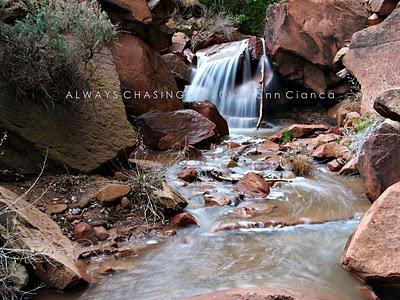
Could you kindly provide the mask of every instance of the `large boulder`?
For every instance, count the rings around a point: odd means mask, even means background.
[[[217,138],[215,131],[216,125],[199,113],[193,110],[186,109],[173,112],[164,112],[152,111],[142,115],[137,119],[141,122],[140,127],[140,131],[143,135],[143,141],[149,148],[164,150],[174,148],[181,148],[185,146],[196,145],[205,146],[212,142],[216,142]]]
[[[400,123],[400,88],[396,88],[398,89],[391,89],[384,92],[374,100],[374,109],[382,116],[386,118],[389,118],[395,121],[399,121]]]
[[[292,0],[285,0],[268,7],[266,20],[265,37],[268,52],[272,60],[276,63],[277,71],[282,75],[284,79],[296,82],[319,93],[325,93],[327,88],[338,83],[340,79],[335,75],[338,70],[333,61],[338,50],[345,46],[354,33],[368,26],[367,20],[369,15],[362,2],[357,0],[306,0],[302,1]]]
[[[74,257],[74,245],[68,238],[64,236],[56,223],[34,206],[12,192],[0,186],[0,209],[2,213],[0,217],[0,233],[1,239],[5,241],[7,248],[22,249],[29,251],[27,261],[33,266],[32,270],[37,278],[44,283],[47,288],[60,290],[89,282],[87,275],[80,270],[77,266]]]
[[[67,103],[54,103],[54,106],[46,107],[42,104],[29,101],[17,101],[13,92],[4,81],[0,81],[0,129],[6,130],[8,136],[6,142],[2,146],[3,155],[0,156],[0,168],[15,171],[22,174],[35,174],[39,172],[46,159],[46,172],[92,172],[114,159],[122,158],[130,153],[136,142],[136,135],[134,130],[127,120],[125,109],[120,93],[120,85],[110,51],[106,50],[95,58],[93,69],[97,71],[92,76],[90,87],[91,95],[86,97],[80,92],[72,91],[67,97]]]
[[[400,181],[387,189],[373,204],[363,217],[354,233],[350,238],[346,246],[342,259],[342,263],[344,267],[360,279],[367,283],[372,285],[381,284],[400,284],[400,241],[399,237],[400,227]]]
[[[223,137],[229,135],[229,128],[227,122],[224,118],[219,112],[215,104],[208,100],[203,101],[193,102],[188,102],[184,103],[185,108],[195,110],[206,118],[211,121],[216,125],[215,132],[219,137]]]
[[[191,80],[192,74],[192,68],[186,64],[184,62],[179,56],[173,53],[170,53],[162,55],[162,57],[175,78],[178,88],[182,91],[184,90],[186,85],[189,85]]]
[[[400,8],[398,8],[381,24],[367,28],[354,34],[350,44],[350,48],[343,59],[343,63],[347,68],[357,79],[361,85],[363,96],[361,106],[361,112],[365,113],[373,109],[374,100],[387,89],[400,87],[400,74],[398,71],[400,68],[400,61],[398,58],[398,50],[400,46],[400,40],[398,37],[398,31],[400,27]]]
[[[127,34],[121,34],[117,42],[113,44],[112,51],[116,67],[121,83],[126,109],[128,116],[138,116],[151,110],[166,111],[174,111],[184,107],[179,99],[177,93],[178,89],[174,78],[161,56],[138,37]]]
[[[363,150],[359,158],[358,168],[364,179],[368,197],[372,200],[376,200],[387,188],[400,180],[400,162],[399,158],[400,140],[400,123],[386,119],[369,138],[364,145]]]
[[[370,3],[371,11],[376,14],[382,16],[388,16],[396,7],[399,2],[399,0],[371,0],[369,1]]]

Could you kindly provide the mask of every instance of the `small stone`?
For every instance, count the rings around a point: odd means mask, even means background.
[[[256,209],[254,208],[241,207],[243,208],[239,208],[234,211],[235,215],[238,217],[250,218],[255,216],[256,214]]]
[[[329,170],[333,172],[337,172],[341,170],[342,166],[337,159],[336,159],[332,161],[327,164]]]
[[[238,163],[233,160],[230,160],[227,165],[226,167],[229,168],[234,168],[238,166]]]
[[[121,200],[121,207],[125,209],[130,207],[130,202],[128,198],[127,197],[123,197]]]
[[[248,173],[234,186],[234,190],[237,192],[244,194],[251,197],[265,197],[269,194],[270,190],[270,184],[266,182],[264,178],[261,176],[255,173]]]
[[[177,176],[182,180],[190,183],[194,182],[197,178],[198,177],[198,173],[196,169],[189,167],[185,167],[179,171]]]
[[[196,220],[194,216],[187,212],[183,212],[174,216],[171,220],[171,225],[178,227],[184,227],[192,225],[198,225]]]
[[[207,195],[204,195],[204,203],[206,207],[215,206],[223,206],[230,205],[235,202],[234,201],[225,195],[217,194],[209,195],[205,194]]]
[[[368,21],[369,25],[373,26],[382,23],[383,20],[375,13],[371,15],[368,19]]]
[[[79,222],[74,228],[74,234],[75,240],[82,244],[88,245],[93,244],[95,244],[97,241],[96,233],[92,226],[84,222]]]
[[[116,171],[114,174],[114,176],[113,176],[115,180],[122,181],[127,181],[129,178],[130,177],[126,174],[120,171]]]
[[[63,203],[50,203],[46,208],[47,211],[51,214],[58,214],[62,213],[68,209],[68,205]]]
[[[230,149],[235,149],[240,147],[240,144],[236,143],[232,141],[229,141],[227,144],[227,148]]]
[[[101,241],[103,241],[110,237],[110,235],[105,228],[101,226],[98,226],[93,228],[95,232],[97,238]]]
[[[127,195],[131,190],[130,186],[129,186],[125,184],[109,184],[101,189],[97,194],[96,197],[97,200],[103,203],[106,203],[113,202]]]
[[[132,249],[126,246],[127,247],[123,247],[119,248],[117,253],[113,255],[117,258],[117,259],[126,257],[131,256],[135,256],[136,254],[136,252]]]

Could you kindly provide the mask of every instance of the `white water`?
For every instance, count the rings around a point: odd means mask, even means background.
[[[217,107],[220,112],[227,120],[230,128],[255,128],[259,114],[259,100],[261,89],[260,79],[263,65],[266,71],[265,83],[269,83],[273,76],[272,69],[266,53],[264,39],[263,42],[263,56],[258,65],[254,77],[252,74],[250,56],[248,49],[248,40],[244,40],[237,42],[233,42],[210,55],[205,52],[200,51],[197,53],[198,59],[198,66],[194,73],[194,75],[191,85],[186,88],[185,95],[185,101],[198,101],[207,99],[213,102]],[[241,78],[242,83],[237,87],[237,81]]]

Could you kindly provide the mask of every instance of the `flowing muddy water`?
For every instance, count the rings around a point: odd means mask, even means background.
[[[233,195],[232,183],[208,181],[182,186],[176,176],[177,171],[184,165],[190,165],[202,170],[217,169],[233,175],[263,168],[259,165],[262,155],[245,155],[240,158],[238,167],[229,170],[225,167],[233,150],[229,150],[224,146],[219,146],[214,150],[205,151],[203,161],[182,162],[168,170],[168,182],[189,199],[188,209],[196,218],[200,226],[180,230],[177,236],[142,256],[135,267],[125,272],[113,275],[92,286],[76,299],[147,299],[176,299],[226,288],[245,287],[270,287],[304,291],[308,293],[326,295],[348,300],[359,299],[354,290],[359,283],[340,267],[340,257],[346,242],[357,224],[357,216],[366,211],[370,204],[363,194],[363,184],[360,178],[338,176],[326,170],[326,165],[315,164],[312,175],[305,177],[298,177],[290,184],[284,183],[278,187],[273,187],[267,200],[248,200],[241,202],[238,206],[204,207],[202,193]],[[216,224],[234,222],[242,224],[255,221],[264,223],[273,220],[291,221],[300,219],[325,222],[318,225],[302,225],[270,229],[266,228],[243,229],[234,231],[210,232]],[[256,216],[250,218],[238,217],[234,211],[239,207],[256,207]],[[239,142],[245,142],[249,137],[237,135],[233,138]],[[289,176],[289,172],[285,171],[282,176]]]

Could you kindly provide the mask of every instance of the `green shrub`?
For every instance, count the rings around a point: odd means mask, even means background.
[[[5,24],[0,22],[0,61],[2,66],[0,74],[14,87],[19,98],[32,99],[43,101],[58,101],[64,99],[67,91],[84,88],[87,82],[89,72],[85,72],[86,68],[94,55],[115,38],[117,34],[116,28],[111,23],[105,13],[101,11],[99,4],[96,0],[81,1],[77,0],[51,0],[41,2],[23,19],[18,21],[13,25]]]
[[[221,7],[229,13],[234,16],[236,20],[239,24],[239,30],[243,33],[257,35],[262,34],[263,26],[266,14],[266,8],[271,4],[278,2],[278,0],[212,0],[199,0],[206,7],[213,7],[211,6]]]
[[[282,142],[283,144],[287,144],[291,142],[292,142],[293,138],[292,132],[290,130],[286,129],[283,131],[282,138]]]

